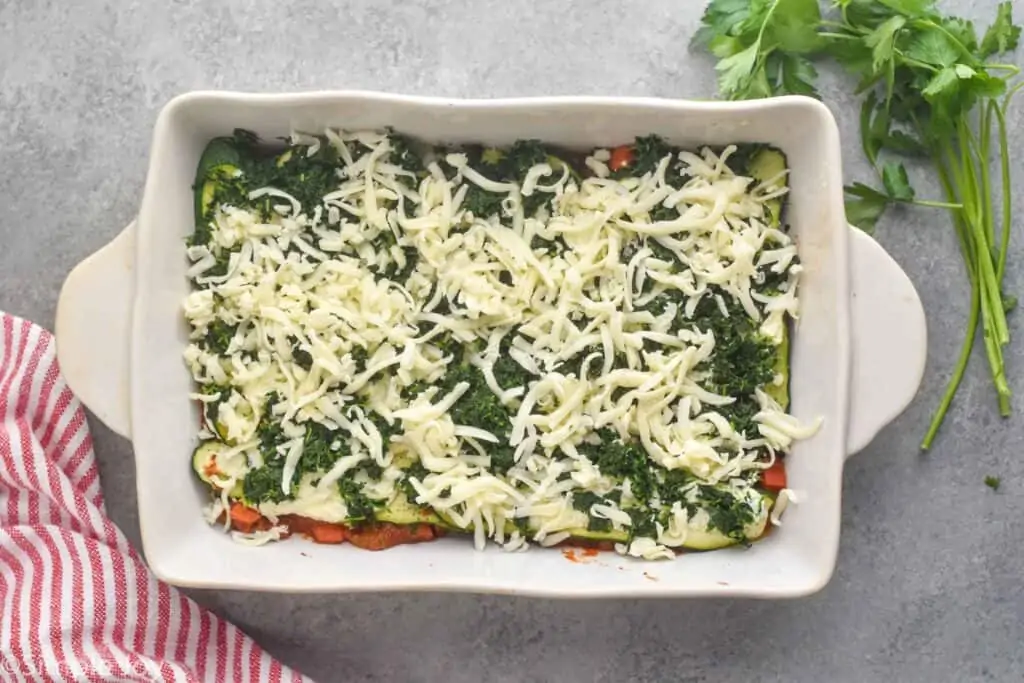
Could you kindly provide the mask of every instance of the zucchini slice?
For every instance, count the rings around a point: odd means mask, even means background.
[[[192,458],[192,464],[194,472],[199,479],[204,483],[213,487],[211,477],[216,466],[216,458],[224,445],[212,440],[202,442],[195,448]]]
[[[679,549],[698,550],[711,550],[735,545],[739,542],[723,534],[717,530],[709,528],[704,530],[690,528],[687,532],[686,539]],[[625,544],[628,540],[628,532],[624,530],[596,531],[585,529],[574,529],[570,531],[571,538],[589,541],[606,541]],[[764,524],[752,525],[748,530],[748,537],[754,539],[763,532]]]
[[[697,529],[690,527],[687,531],[685,542],[678,548],[699,551],[712,550],[736,545],[740,542],[714,528]],[[607,541],[619,543],[626,543],[629,539],[629,532],[624,529],[611,529],[607,531],[594,531],[587,529],[574,529],[570,531],[571,538],[590,541]],[[763,535],[769,515],[765,514],[744,528],[745,535],[748,540],[754,540]],[[769,510],[774,501],[771,496],[762,493],[764,508]]]
[[[219,177],[231,175],[240,170],[241,156],[232,138],[216,138],[207,145],[199,161],[194,187],[195,219],[197,224],[201,224],[212,206]]]
[[[788,168],[785,154],[776,148],[765,147],[756,151],[751,157],[747,167],[744,171],[758,183],[767,181],[777,177]],[[772,226],[778,228],[781,223],[785,195],[770,200],[766,203],[771,219]]]
[[[403,492],[399,491],[387,505],[376,512],[375,517],[376,521],[385,522],[401,525],[430,524],[448,527],[451,526],[444,521],[431,509],[424,507],[420,507],[411,503]]]
[[[786,156],[781,150],[771,147],[762,147],[753,153],[744,171],[757,182],[763,182],[776,178],[788,168]],[[765,390],[783,409],[787,409],[789,404],[789,368],[790,332],[788,324],[784,329],[782,339],[777,348],[775,371],[781,378],[781,383],[768,385]],[[766,203],[772,227],[780,228],[784,206],[784,196],[770,200]]]
[[[785,410],[789,407],[789,350],[790,345],[789,332],[789,325],[785,325],[782,332],[782,340],[776,348],[776,355],[774,368],[776,375],[780,377],[780,382],[769,384],[764,391]]]
[[[217,457],[227,446],[222,442],[214,440],[200,442],[194,451],[192,458],[192,468],[198,479],[210,488],[213,492],[217,493],[221,490],[214,481],[213,477],[217,472]],[[242,482],[238,481],[229,493],[229,497],[234,500],[240,500],[243,496],[243,489]]]

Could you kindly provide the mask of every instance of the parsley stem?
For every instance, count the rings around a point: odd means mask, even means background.
[[[1012,224],[1012,181],[1010,168],[1008,135],[1007,131],[1004,108],[1000,106],[994,100],[989,104],[995,114],[999,133],[1002,194],[1002,235],[997,270],[997,279],[1002,283],[1008,252],[1008,248]]]
[[[818,35],[824,38],[830,38],[854,41],[858,41],[862,40],[860,37],[848,34],[839,33],[831,32],[819,32]]]
[[[1021,70],[1018,66],[1012,64],[992,63],[985,63],[983,68],[989,69],[1002,70],[1011,72],[1011,76],[1019,74]]]
[[[770,22],[772,17],[779,5],[781,0],[774,0],[771,6],[766,13],[757,36],[756,43],[759,49],[765,32]]]
[[[906,56],[903,52],[896,50],[895,52],[899,54],[902,60],[907,64],[923,69],[932,73],[938,73],[940,69],[932,65]]]
[[[987,159],[978,159],[978,148],[974,134],[966,117],[962,115],[956,122],[956,135],[959,148],[957,157],[961,162],[959,174],[955,161],[953,167],[961,199],[966,207],[960,214],[966,225],[968,238],[973,240],[983,329],[983,338],[1001,414],[1008,416],[1010,391],[1006,380],[1002,348],[1009,340],[1009,336],[999,283],[996,279],[992,247],[988,240],[985,228],[986,216],[991,210],[991,197],[982,193],[980,166],[987,164]]]
[[[1004,110],[993,99],[982,113],[978,134],[965,116],[960,117],[955,126],[956,141],[946,140],[932,156],[950,205],[959,200],[961,209],[951,211],[971,287],[970,314],[958,360],[921,445],[922,450],[930,448],[949,408],[965,372],[976,337],[979,323],[983,326],[983,342],[997,396],[998,407],[1003,416],[1009,415],[1011,391],[1007,381],[1002,347],[1010,340],[1001,288],[1011,228],[1010,213],[1012,206],[1007,135]],[[1001,236],[996,250],[994,227],[995,223],[991,179],[988,167],[988,158],[991,145],[991,122],[994,115],[998,128],[1003,196]]]
[[[953,372],[920,446],[922,450],[929,450],[941,426],[964,375],[975,341],[979,315],[979,300],[977,287],[972,285],[970,308],[966,332],[961,347],[958,359]]]
[[[978,286],[978,275],[976,269],[976,246],[970,238],[969,228],[963,208],[957,211],[951,211],[951,216],[961,249],[961,252],[972,288]],[[957,199],[957,187],[960,183],[959,170],[955,162],[956,156],[951,144],[947,142],[942,149],[935,153],[935,164],[939,172],[940,178],[948,198]],[[946,162],[942,160],[941,154],[945,154]]]
[[[979,283],[974,268],[973,250],[969,241],[962,211],[951,211],[950,215],[958,237],[971,288],[971,293],[967,326],[956,364],[921,444],[921,450],[929,450],[942,424],[965,373],[976,338],[980,309]],[[956,195],[950,173],[940,153],[934,153],[933,158],[942,185],[948,198],[955,199]],[[952,161],[955,157],[948,142],[944,146],[946,156]]]
[[[959,242],[970,283],[974,287],[977,282],[977,275],[975,269],[975,251],[974,246],[970,239],[962,209],[950,213]],[[954,180],[950,176],[956,174],[956,169],[954,163],[954,156],[951,150],[951,145],[947,144],[944,150],[949,162],[944,163],[938,151],[935,155],[935,164],[939,172],[940,180],[948,197],[956,199]]]
[[[958,210],[963,208],[963,204],[954,202],[945,202],[933,200],[928,200],[914,199],[904,203],[907,203],[919,206],[937,208],[956,209]]]
[[[985,105],[979,118],[979,135],[975,135],[968,127],[970,148],[977,160],[981,186],[981,197],[984,201],[984,205],[979,205],[979,211],[982,215],[982,222],[988,243],[994,250],[996,245],[994,213],[991,204],[992,191],[989,165],[986,161],[990,158],[991,140],[991,117],[990,108]]]
[[[935,30],[945,35],[947,39],[953,43],[958,49],[967,62],[972,62],[975,60],[974,53],[969,50],[960,39],[948,30],[942,25],[926,19],[911,22],[914,26]]]

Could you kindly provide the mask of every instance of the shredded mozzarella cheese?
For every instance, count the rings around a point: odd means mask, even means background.
[[[429,156],[420,176],[402,167],[396,140],[384,134],[329,131],[322,137],[297,134],[291,139],[307,160],[333,149],[338,158],[337,180],[313,207],[278,187],[255,187],[237,202],[211,207],[208,241],[188,247],[189,273],[197,287],[181,305],[192,330],[184,359],[197,384],[210,433],[230,446],[217,456],[222,495],[205,513],[215,521],[227,511],[227,492],[273,460],[280,477],[273,500],[256,505],[267,517],[293,513],[328,522],[347,522],[352,510],[337,488],[350,480],[383,506],[406,494],[457,528],[472,532],[478,548],[490,538],[507,550],[561,543],[596,519],[629,540],[616,546],[621,554],[648,559],[664,558],[712,526],[696,485],[662,509],[653,532],[636,530],[630,504],[638,501],[637,481],[609,474],[592,452],[600,429],[642,446],[652,466],[665,473],[681,470],[748,507],[749,530],[764,524],[768,503],[752,485],[767,457],[813,435],[820,424],[803,425],[763,387],[756,389],[752,427],[740,430],[721,414],[741,398],[719,393],[708,370],[722,341],[709,329],[674,325],[709,300],[726,321],[747,317],[763,337],[780,345],[799,309],[797,246],[772,222],[768,204],[786,193],[784,172],[758,184],[730,170],[727,161],[735,151],[668,154],[643,176],[615,179],[608,150],[597,150],[584,161],[592,176],[580,179],[551,156],[514,181],[472,165],[464,152]],[[442,392],[441,381],[461,362],[478,369],[489,390],[510,413],[507,434],[456,422],[452,413],[472,388],[465,380]],[[306,459],[327,457],[309,445],[313,426],[342,434],[327,465],[312,473]],[[469,203],[483,191],[502,199],[494,215],[475,215]],[[503,385],[502,362],[534,378],[516,386]],[[281,536],[275,529],[234,537],[256,545]],[[585,512],[573,507],[573,495],[584,491],[599,498]],[[784,489],[770,515],[773,525],[794,496]],[[269,453],[263,445],[268,423],[281,430]],[[453,357],[450,342],[475,348],[463,361]],[[500,448],[511,448],[501,471],[494,470]],[[540,198],[542,207],[529,216],[525,206]],[[411,462],[423,466],[419,474],[406,474]],[[767,273],[782,284],[764,288]]]

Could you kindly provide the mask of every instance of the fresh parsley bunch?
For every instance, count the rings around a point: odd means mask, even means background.
[[[972,22],[940,13],[933,0],[836,0],[824,17],[818,0],[711,0],[694,41],[716,55],[720,94],[729,99],[747,99],[787,94],[816,95],[814,59],[833,59],[856,79],[856,93],[863,96],[860,119],[861,145],[877,176],[875,184],[854,183],[846,188],[848,220],[869,232],[890,205],[905,203],[949,209],[957,233],[971,288],[971,306],[965,338],[949,384],[921,446],[930,447],[964,373],[980,324],[1001,415],[1009,415],[1011,392],[1005,376],[1003,349],[1010,339],[1005,315],[1017,302],[1001,291],[1012,222],[1012,195],[1006,113],[1010,100],[1022,85],[1016,79],[1021,69],[996,58],[1017,48],[1022,28],[1013,22],[1011,1],[1000,3],[991,25],[980,36]],[[920,157],[932,162],[946,196],[936,201],[918,199],[899,158]],[[996,202],[996,185],[1001,186],[1001,202]]]

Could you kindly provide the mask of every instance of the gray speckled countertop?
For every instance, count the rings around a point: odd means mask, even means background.
[[[967,300],[964,275],[948,217],[916,209],[891,214],[876,235],[918,285],[930,323],[929,362],[921,393],[909,410],[848,464],[844,489],[842,543],[833,583],[815,597],[786,603],[726,600],[573,602],[441,594],[303,596],[194,592],[196,599],[239,624],[274,654],[321,681],[890,681],[1007,681],[1024,679],[1024,522],[1024,414],[1002,422],[997,416],[982,353],[977,353],[937,447],[925,456],[916,448],[960,343]],[[202,87],[265,91],[346,88],[471,97],[558,94],[595,94],[709,97],[715,92],[712,65],[686,47],[704,4],[701,0],[612,1],[568,2],[451,1],[323,2],[309,0],[180,2],[0,0],[0,304],[0,308],[51,327],[61,280],[75,264],[113,237],[132,218],[141,194],[151,129],[160,106],[175,94]],[[108,510],[132,540],[138,541],[131,445],[92,421]],[[848,178],[866,177],[856,135],[856,106],[836,74],[825,75],[825,99],[842,122]],[[1006,289],[1021,295],[1024,276],[1024,204],[1017,193],[1017,232]],[[1010,320],[1016,339],[1008,354],[1010,382],[1024,392],[1024,333],[1020,311]],[[1018,183],[1024,183],[1024,118],[1017,108],[1012,118]],[[996,0],[944,2],[945,6],[977,18],[990,15]],[[988,473],[1003,477],[998,494],[982,484]],[[921,178],[918,193],[935,196],[938,188]]]

